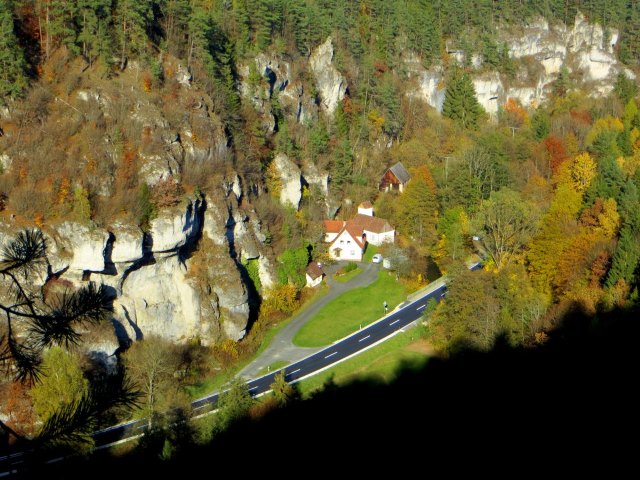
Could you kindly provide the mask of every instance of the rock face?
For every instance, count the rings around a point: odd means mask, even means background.
[[[57,234],[61,237],[62,243],[67,250],[72,252],[72,258],[69,264],[69,268],[73,270],[84,271],[101,272],[105,270],[105,252],[109,238],[108,232],[98,229],[92,229],[83,224],[71,222],[66,222],[56,227]]]
[[[311,55],[310,60],[310,69],[314,76],[316,85],[318,89],[321,101],[321,105],[323,109],[327,114],[332,115],[338,104],[345,96],[347,89],[346,81],[339,71],[335,67],[332,62],[334,53],[332,40],[330,36],[326,41],[315,49]]]
[[[112,232],[115,238],[111,252],[111,261],[114,263],[131,263],[141,259],[144,255],[143,246],[143,242],[144,238],[143,233],[139,228],[135,227],[125,226],[121,224],[116,224],[112,230]]]
[[[281,153],[276,156],[274,160],[276,168],[280,177],[281,184],[280,199],[281,204],[286,205],[292,205],[297,211],[301,199],[302,193],[301,173],[300,169],[295,163],[290,160],[286,154]]]
[[[199,232],[201,225],[200,215],[202,212],[202,200],[198,199],[197,200],[188,202],[185,208],[175,214],[163,213],[157,218],[151,221],[150,234],[153,242],[151,251],[160,253],[173,251],[185,245],[188,239],[192,238]]]
[[[496,72],[481,71],[473,77],[473,82],[479,102],[490,115],[495,115],[509,98],[517,100],[523,105],[536,107],[547,98],[550,84],[556,80],[562,67],[566,66],[569,71],[581,74],[585,90],[592,95],[606,95],[610,93],[618,73],[623,71],[630,79],[636,76],[615,58],[614,47],[618,39],[618,32],[610,29],[607,36],[601,25],[589,23],[582,14],[578,13],[572,26],[568,27],[562,24],[549,24],[545,19],[536,19],[516,30],[499,30],[500,42],[507,45],[510,57],[517,67],[515,78],[506,78]],[[446,90],[441,68],[435,66],[426,71],[414,56],[408,55],[405,61],[410,79],[416,86],[407,94],[421,99],[441,112]],[[478,71],[484,68],[482,58],[474,56],[470,65]],[[460,63],[464,62],[464,53],[459,51],[449,51],[450,56]]]
[[[196,292],[185,280],[186,270],[176,255],[151,265],[132,271],[128,276],[124,284],[120,301],[124,317],[133,322],[143,334],[155,334],[176,341],[182,341],[198,336],[200,332],[200,303]]]

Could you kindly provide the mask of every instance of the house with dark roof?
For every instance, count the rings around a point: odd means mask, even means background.
[[[386,192],[392,190],[397,190],[402,193],[411,179],[411,176],[401,162],[398,162],[386,170],[380,182],[379,190]]]
[[[395,239],[395,230],[387,220],[373,216],[373,207],[370,202],[364,202],[359,205],[357,214],[351,219],[346,221],[336,220],[324,220],[324,242],[330,243],[329,254],[334,259],[344,260],[361,261],[367,243],[378,246],[384,243],[393,243]]]
[[[306,287],[315,287],[321,283],[325,275],[323,271],[320,263],[312,262],[307,266],[306,272]]]

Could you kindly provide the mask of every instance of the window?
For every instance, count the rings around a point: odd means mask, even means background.
[[[341,239],[340,242],[340,244],[344,244],[344,240]]]
[[[352,249],[350,253],[352,257],[353,256],[355,255],[355,251],[353,250]]]
[[[349,240],[347,240],[347,244],[350,244],[352,242]]]

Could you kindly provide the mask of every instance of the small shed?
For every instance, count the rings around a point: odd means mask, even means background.
[[[324,278],[324,274],[321,263],[311,262],[308,266],[306,270],[306,286],[311,288],[316,286],[320,284]]]
[[[400,161],[386,170],[380,182],[379,190],[382,191],[398,190],[402,193],[411,179],[411,175]]]

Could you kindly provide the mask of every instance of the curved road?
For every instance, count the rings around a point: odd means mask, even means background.
[[[274,381],[274,376],[284,370],[286,379],[289,383],[293,383],[315,374],[355,355],[396,334],[421,317],[424,309],[430,299],[441,300],[445,293],[446,287],[446,280],[444,276],[430,285],[420,296],[398,306],[395,310],[376,322],[322,350],[284,368],[247,382],[248,389],[252,396],[260,395],[270,391],[270,386]],[[114,442],[144,433],[147,425],[146,419],[130,422],[99,431],[94,436],[97,447],[106,446]],[[191,403],[196,414],[217,403],[219,396],[219,391]],[[468,267],[472,270],[480,269],[480,263],[475,263]]]
[[[398,306],[395,310],[376,322],[322,350],[284,368],[247,382],[248,389],[253,397],[268,392],[276,374],[284,369],[287,382],[293,383],[315,374],[355,355],[395,335],[421,317],[429,299],[441,300],[446,291],[446,278],[442,277],[434,282],[419,296]],[[96,448],[104,448],[116,442],[124,441],[143,434],[147,427],[147,419],[143,419],[124,423],[101,430],[94,434]],[[4,476],[21,462],[22,452],[0,458],[0,476]],[[207,408],[215,405],[220,397],[218,392],[192,402],[195,413],[206,412]],[[476,263],[468,267],[472,270],[480,269],[480,263]]]

